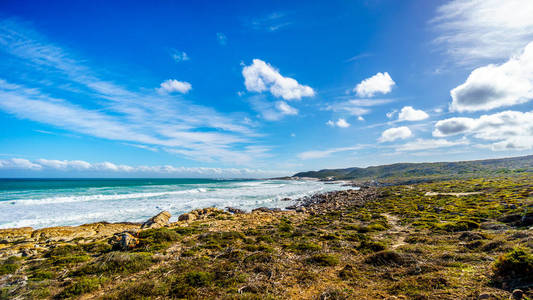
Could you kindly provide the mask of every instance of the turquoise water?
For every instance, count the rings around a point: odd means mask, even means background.
[[[136,222],[143,221],[163,210],[171,211],[174,221],[179,214],[198,208],[209,207],[223,208],[230,206],[248,210],[262,206],[283,208],[294,203],[290,201],[282,201],[283,198],[295,199],[319,192],[346,189],[339,184],[326,184],[314,181],[258,180],[171,179],[0,179],[0,228],[6,228],[30,226],[36,228],[55,226],[74,225],[100,221],[116,222],[125,221]]]

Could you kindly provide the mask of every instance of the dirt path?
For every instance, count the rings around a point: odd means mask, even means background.
[[[427,192],[426,191],[425,196],[430,196],[447,195],[454,196],[458,197],[471,195],[480,194],[483,192],[471,192],[455,193],[451,192],[449,193],[431,192]]]
[[[388,214],[381,214],[386,217],[388,222],[391,226],[391,228],[385,233],[388,235],[392,236],[392,242],[391,249],[395,249],[406,244],[405,239],[409,233],[409,231],[406,227],[399,224],[400,219],[396,216]]]

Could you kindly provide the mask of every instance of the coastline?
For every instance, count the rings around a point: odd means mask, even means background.
[[[528,271],[533,239],[533,195],[531,175],[510,176],[420,183],[407,185],[364,186],[357,190],[353,189],[317,194],[303,199],[291,210],[260,208],[248,213],[237,210],[230,212],[215,208],[197,209],[181,215],[177,222],[169,222],[170,214],[163,212],[141,223],[95,223],[72,227],[54,227],[35,230],[24,228],[3,230],[0,242],[0,290],[8,298],[63,299],[138,299],[143,297],[157,299],[182,298],[212,299],[216,298],[239,299],[374,299],[378,298],[421,299],[506,299],[518,288],[526,295],[531,295],[532,272]],[[519,255],[519,261],[505,261],[511,255]]]

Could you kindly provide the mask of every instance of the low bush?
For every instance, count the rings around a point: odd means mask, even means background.
[[[340,260],[336,256],[328,254],[317,254],[310,257],[306,260],[308,263],[317,265],[322,266],[334,266],[338,264]]]
[[[502,286],[505,284],[511,287],[518,286],[525,284],[533,284],[533,255],[525,249],[516,248],[511,251],[499,257],[493,265],[493,278],[495,283]]]

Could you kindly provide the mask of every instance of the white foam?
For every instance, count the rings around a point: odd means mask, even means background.
[[[45,194],[36,194],[36,192],[27,192],[16,195],[15,199],[0,202],[0,228],[7,228],[29,226],[36,228],[55,226],[72,225],[101,221],[117,222],[124,221],[138,222],[143,221],[163,210],[168,210],[173,216],[172,220],[176,219],[178,215],[196,208],[213,207],[223,208],[230,206],[246,210],[250,210],[261,206],[283,208],[294,203],[294,201],[282,201],[283,198],[297,199],[316,193],[347,188],[340,185],[326,185],[320,182],[312,181],[289,181],[273,180],[271,181],[245,181],[237,182],[225,181],[201,184],[122,187],[100,189],[78,188],[71,190],[57,190],[49,191]],[[24,198],[29,195],[29,200]]]

